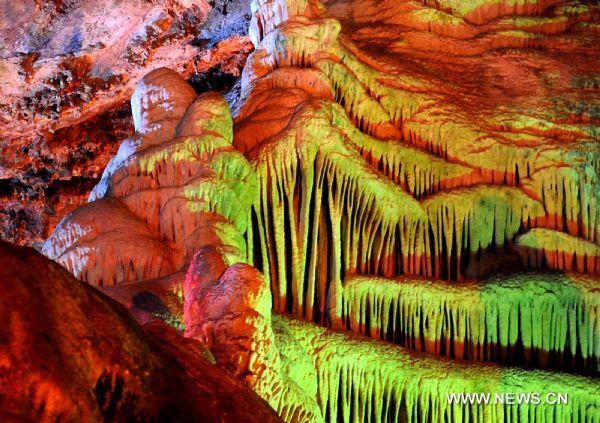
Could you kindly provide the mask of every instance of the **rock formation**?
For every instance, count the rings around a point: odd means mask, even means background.
[[[176,69],[192,81],[199,90],[227,88],[238,77],[252,46],[246,34],[248,23],[246,6],[241,0],[164,0],[144,2],[130,0],[108,4],[78,0],[56,1],[23,0],[16,2],[3,0],[0,10],[0,239],[30,245],[44,240],[63,217],[86,200],[90,190],[97,182],[109,159],[115,154],[119,141],[132,134],[131,113],[127,104],[138,81],[151,70],[166,66]]]
[[[344,315],[351,330],[369,335],[376,339],[388,340],[418,351],[426,351],[465,360],[490,361],[546,367],[550,365],[574,371],[596,373],[600,372],[599,345],[596,317],[599,311],[598,284],[597,278],[576,274],[569,275],[537,273],[522,273],[517,275],[496,276],[485,281],[457,284],[413,278],[391,279],[356,276],[348,278],[344,285]]]
[[[218,245],[231,263],[246,260],[246,245],[242,235],[246,230],[247,218],[254,194],[255,177],[243,156],[231,147],[232,123],[227,104],[223,98],[211,93],[197,97],[191,86],[172,70],[161,68],[150,73],[139,83],[132,99],[136,135],[122,143],[116,156],[108,165],[99,183],[90,195],[91,202],[78,209],[60,224],[42,249],[46,255],[64,265],[78,277],[96,286],[138,281],[165,276],[183,269],[195,250],[207,245]]]
[[[130,99],[135,133],[123,141],[86,203],[63,219],[41,250],[76,276],[122,302],[140,322],[165,321],[210,351],[219,367],[260,395],[284,421],[534,421],[597,421],[600,411],[600,279],[599,91],[598,6],[584,2],[540,1],[458,1],[252,0],[249,36],[254,46],[230,106],[218,92],[198,94],[177,72],[161,67],[142,77]],[[569,392],[568,404],[448,404],[446,393]]]
[[[83,421],[90,422],[113,421],[248,421],[275,422],[279,420],[266,404],[213,364],[211,355],[197,343],[185,339],[164,324],[154,324],[141,329],[123,307],[104,295],[76,280],[64,270],[31,249],[12,246],[0,241],[0,279],[3,294],[0,300],[0,312],[2,316],[0,352],[0,419],[4,421]]]
[[[216,252],[205,247],[196,255],[188,273],[184,288],[185,303],[184,316],[186,327],[186,336],[199,340],[210,349],[216,360],[217,364],[244,381],[271,405],[286,422],[311,422],[322,421],[322,415],[316,401],[317,380],[315,371],[310,369],[308,357],[292,336],[287,334],[287,326],[280,321],[274,322],[271,314],[272,300],[269,290],[260,273],[251,265],[239,263],[227,268]],[[290,357],[288,351],[294,347],[301,352]],[[300,367],[300,372],[290,370],[294,366]],[[214,268],[215,262],[219,268]]]
[[[43,252],[64,266],[82,280],[99,287],[142,283],[127,294],[115,289],[107,291],[133,308],[134,298],[145,293],[158,296],[158,307],[163,306],[168,311],[150,310],[152,317],[133,309],[133,314],[145,321],[172,314],[162,299],[170,286],[179,284],[186,300],[182,315],[186,336],[199,340],[211,350],[220,366],[245,382],[270,403],[275,410],[289,421],[313,421],[321,419],[313,388],[312,397],[287,372],[286,357],[278,350],[271,320],[271,293],[259,272],[249,264],[245,238],[252,200],[256,197],[256,179],[246,159],[231,146],[233,125],[227,104],[221,96],[211,93],[196,96],[191,86],[172,70],[161,68],[150,73],[140,81],[131,99],[136,135],[122,143],[116,156],[108,165],[100,182],[90,194],[90,203],[77,209],[61,222],[44,246]],[[147,291],[150,278],[158,291],[154,294]],[[182,280],[183,272],[189,263],[188,275]]]
[[[596,118],[584,110],[574,117],[566,103],[551,105],[560,92],[563,100],[586,95],[574,80],[590,78],[581,74],[589,54],[599,54],[595,48],[575,38],[568,56],[561,47],[565,30],[582,31],[597,9],[581,4],[578,14],[565,5],[516,8],[513,20],[496,20],[505,10],[486,9],[485,3],[467,10],[399,2],[382,9],[377,2],[328,1],[327,8],[319,2],[257,1],[250,34],[257,47],[245,69],[243,81],[247,99],[236,120],[234,145],[246,154],[256,168],[262,188],[256,216],[262,267],[273,288],[276,310],[292,312],[316,321],[341,319],[341,285],[346,273],[382,275],[408,274],[456,280],[478,276],[479,257],[489,251],[503,257],[517,235],[535,227],[561,231],[571,236],[565,252],[595,263],[596,250],[588,243],[598,245],[599,219],[598,151]],[[518,16],[544,12],[566,22],[544,45],[546,71],[526,72],[520,61],[533,64],[539,55],[523,48],[522,38],[539,33],[549,18]],[[439,42],[450,45],[440,56],[426,56]],[[496,83],[486,79],[504,72],[508,76]],[[555,260],[553,268],[578,270]],[[273,123],[264,129],[263,116],[273,116]],[[535,77],[535,87],[519,91]],[[469,51],[477,42],[482,44],[480,52]],[[425,27],[419,21],[434,21],[436,25]],[[451,72],[455,65],[465,70],[459,74]],[[380,32],[397,35],[382,40]],[[497,85],[501,88],[491,93],[484,90]],[[507,40],[501,45],[494,44],[497,37]],[[498,49],[507,47],[517,49],[508,53]],[[525,237],[514,248],[523,249]],[[426,69],[441,69],[436,76]],[[390,24],[384,31],[378,23]]]
[[[319,402],[330,422],[336,420],[345,422],[366,421],[384,422],[389,421],[461,421],[472,419],[495,422],[511,421],[518,418],[533,422],[574,421],[593,420],[597,415],[600,404],[597,392],[599,383],[572,375],[538,370],[523,371],[517,368],[507,368],[437,359],[396,348],[392,344],[369,342],[350,334],[328,331],[323,328],[300,321],[287,321],[292,334],[309,353],[319,376]],[[569,391],[570,398],[569,407],[535,406],[514,407],[503,404],[470,404],[458,406],[449,403],[445,394],[457,392],[479,393],[528,392],[564,392]]]

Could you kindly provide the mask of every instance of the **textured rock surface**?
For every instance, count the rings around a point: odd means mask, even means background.
[[[513,421],[516,417],[529,422],[590,421],[596,419],[600,410],[599,382],[584,377],[537,370],[526,371],[518,368],[505,368],[489,365],[484,366],[435,358],[396,348],[390,344],[365,340],[355,336],[334,332],[303,322],[291,320],[287,322],[292,334],[308,352],[318,373],[319,391],[319,401],[328,421],[356,422],[361,421],[385,422],[390,421],[409,421],[413,422],[478,420],[494,422]],[[548,405],[524,406],[497,403],[464,405],[449,404],[446,394],[455,392],[472,393],[495,393],[569,392],[569,404],[562,406]]]
[[[248,264],[245,238],[251,205],[256,195],[256,180],[246,159],[231,147],[233,125],[227,104],[221,96],[211,92],[197,97],[191,86],[174,71],[162,68],[150,73],[140,81],[132,97],[132,108],[136,134],[122,143],[118,153],[108,165],[99,184],[91,191],[90,203],[75,210],[62,221],[44,245],[43,252],[67,268],[77,277],[104,290],[125,304],[140,321],[164,320],[178,328],[183,322],[186,336],[200,341],[213,353],[218,365],[249,385],[288,421],[322,421],[315,391],[298,385],[289,371],[289,363],[278,348],[271,320],[271,294],[260,273]],[[185,301],[182,313],[178,311],[169,292],[179,289]],[[185,281],[181,283],[181,271],[190,263]]]
[[[253,266],[240,263],[226,268],[223,261],[214,250],[203,248],[195,257],[188,272],[184,288],[186,336],[201,340],[211,351],[219,365],[243,380],[272,406],[286,422],[313,422],[324,421],[316,399],[316,372],[306,365],[308,356],[287,331],[287,326],[279,320],[275,326],[271,315],[272,301],[269,289],[262,276]],[[295,347],[300,352],[291,357],[286,353]],[[300,378],[292,366],[299,366],[303,371]]]
[[[199,91],[228,88],[239,75],[252,46],[246,35],[249,17],[239,1],[163,0],[153,2],[127,1],[120,2],[24,0],[18,2],[3,0],[0,7],[0,238],[27,245],[44,240],[63,216],[83,203],[121,140],[133,132],[128,101],[138,81],[151,70],[165,66],[176,69],[192,80]]]
[[[480,283],[455,284],[411,278],[393,280],[368,276],[348,277],[344,285],[344,315],[348,326],[351,330],[415,349],[467,360],[490,361],[544,367],[551,366],[582,372],[598,373],[600,369],[600,350],[599,331],[600,299],[597,278],[574,274],[529,273],[507,276],[496,276]]]
[[[597,6],[550,2],[492,7],[484,2],[428,5],[411,2],[365,2],[343,1],[288,1],[257,1],[249,34],[257,47],[244,71],[243,88],[248,97],[236,118],[234,145],[246,154],[259,176],[260,198],[256,205],[256,260],[272,287],[276,310],[291,312],[309,319],[336,323],[341,317],[342,282],[347,272],[385,276],[407,274],[456,280],[480,277],[507,265],[520,268],[513,247],[516,237],[532,228],[556,231],[569,238],[554,255],[566,260],[522,261],[526,265],[595,273],[600,219],[599,155],[596,76],[598,71],[597,33],[586,28],[596,20]],[[525,252],[534,235],[523,235],[517,247],[522,256],[538,254]],[[557,242],[548,235],[535,248],[556,249]],[[501,17],[513,9],[511,18]]]
[[[207,360],[211,355],[197,343],[183,338],[173,330],[161,324],[154,324],[142,330],[121,305],[71,277],[68,273],[33,250],[12,246],[0,241],[0,279],[3,294],[0,300],[0,312],[3,317],[0,330],[0,417],[2,421],[83,421],[90,422],[113,421],[279,421],[265,403]]]

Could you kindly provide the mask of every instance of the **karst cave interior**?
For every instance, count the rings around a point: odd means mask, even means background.
[[[600,423],[600,1],[587,0],[0,0],[0,422],[213,422]]]

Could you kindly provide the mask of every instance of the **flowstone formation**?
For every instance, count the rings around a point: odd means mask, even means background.
[[[593,79],[599,62],[586,60],[599,52],[583,38],[568,37],[574,47],[567,55],[560,46],[566,30],[582,32],[597,11],[594,6],[516,7],[512,20],[499,18],[504,8],[487,7],[484,2],[461,17],[461,7],[446,11],[409,2],[395,2],[384,7],[374,2],[332,1],[325,6],[319,2],[256,2],[250,35],[257,46],[244,72],[244,87],[248,98],[237,117],[234,144],[254,163],[262,188],[255,219],[258,230],[253,233],[263,271],[270,282],[276,299],[275,308],[317,321],[342,319],[342,285],[346,274],[356,273],[386,276],[406,274],[455,280],[478,278],[508,264],[515,267],[515,256],[535,256],[541,267],[595,273],[600,219],[598,174],[597,89],[575,81]],[[503,34],[508,30],[534,36],[547,22],[546,14],[566,22],[539,54],[523,48],[520,36]],[[472,37],[483,44],[478,54],[468,51],[463,41]],[[443,53],[436,50],[439,60],[429,58],[436,41],[451,46]],[[492,42],[500,33],[511,51],[501,50]],[[568,105],[577,98],[584,108],[576,116]],[[545,12],[543,17],[530,16],[525,30],[520,15]],[[468,20],[481,12],[486,24]],[[520,93],[534,78],[536,86]],[[543,55],[546,72],[536,62]],[[485,92],[485,86],[498,87],[495,92]],[[436,25],[421,28],[434,17]],[[539,261],[535,250],[546,251]],[[465,68],[460,74],[453,72],[459,65]],[[269,126],[263,124],[266,116],[272,117]],[[430,44],[416,41],[428,36]],[[558,236],[569,238],[568,242],[557,241]],[[546,256],[565,256],[559,261]],[[481,97],[473,92],[481,87]]]
[[[546,367],[551,364],[563,369],[600,374],[600,346],[598,326],[599,306],[598,279],[578,274],[521,273],[517,275],[499,275],[482,281],[457,284],[413,278],[387,279],[368,276],[352,276],[347,279],[344,286],[344,311],[346,323],[351,330],[396,343],[415,350],[426,351],[466,360],[490,361]]]
[[[96,286],[110,285],[161,277],[181,270],[193,252],[204,246],[218,244],[230,263],[245,261],[246,247],[244,238],[250,205],[254,196],[255,176],[242,154],[231,148],[232,124],[228,107],[224,99],[216,94],[205,94],[197,98],[192,87],[173,71],[163,68],[150,73],[139,83],[132,100],[136,135],[122,143],[116,156],[108,165],[100,182],[90,194],[90,203],[78,209],[60,224],[44,246],[43,252],[69,269],[79,278]]]
[[[413,421],[417,422],[444,421],[460,422],[465,421],[522,421],[543,422],[596,421],[600,404],[597,385],[588,380],[571,375],[538,370],[525,371],[515,368],[500,368],[438,359],[403,351],[390,344],[369,342],[351,335],[334,332],[302,321],[286,321],[292,334],[309,353],[318,372],[319,392],[319,402],[328,421],[339,421],[350,422],[365,421],[380,422]],[[482,392],[494,394],[508,392],[561,392],[567,388],[571,402],[568,407],[553,406],[549,405],[512,407],[501,404],[449,404],[444,393],[463,392]]]
[[[598,7],[582,2],[461,2],[253,0],[250,36],[255,46],[242,75],[241,99],[230,108],[220,95],[209,93],[198,96],[175,72],[160,68],[141,79],[132,98],[136,136],[125,140],[90,197],[90,202],[64,219],[44,245],[44,253],[84,281],[97,286],[126,305],[139,320],[166,320],[210,350],[218,365],[263,397],[285,421],[535,421],[597,421],[600,417],[600,211],[598,105]],[[459,392],[512,393],[568,392],[568,404],[449,404],[446,394]]]

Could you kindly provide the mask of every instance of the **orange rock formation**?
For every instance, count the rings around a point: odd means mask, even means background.
[[[211,356],[200,344],[183,338],[173,329],[163,324],[155,323],[142,330],[122,306],[104,295],[74,279],[66,271],[29,248],[22,248],[0,243],[0,278],[3,294],[0,300],[0,312],[4,317],[1,325],[0,368],[0,420],[5,421],[84,421],[89,422],[112,421],[246,421],[275,422],[279,420],[264,402],[210,362]]]

